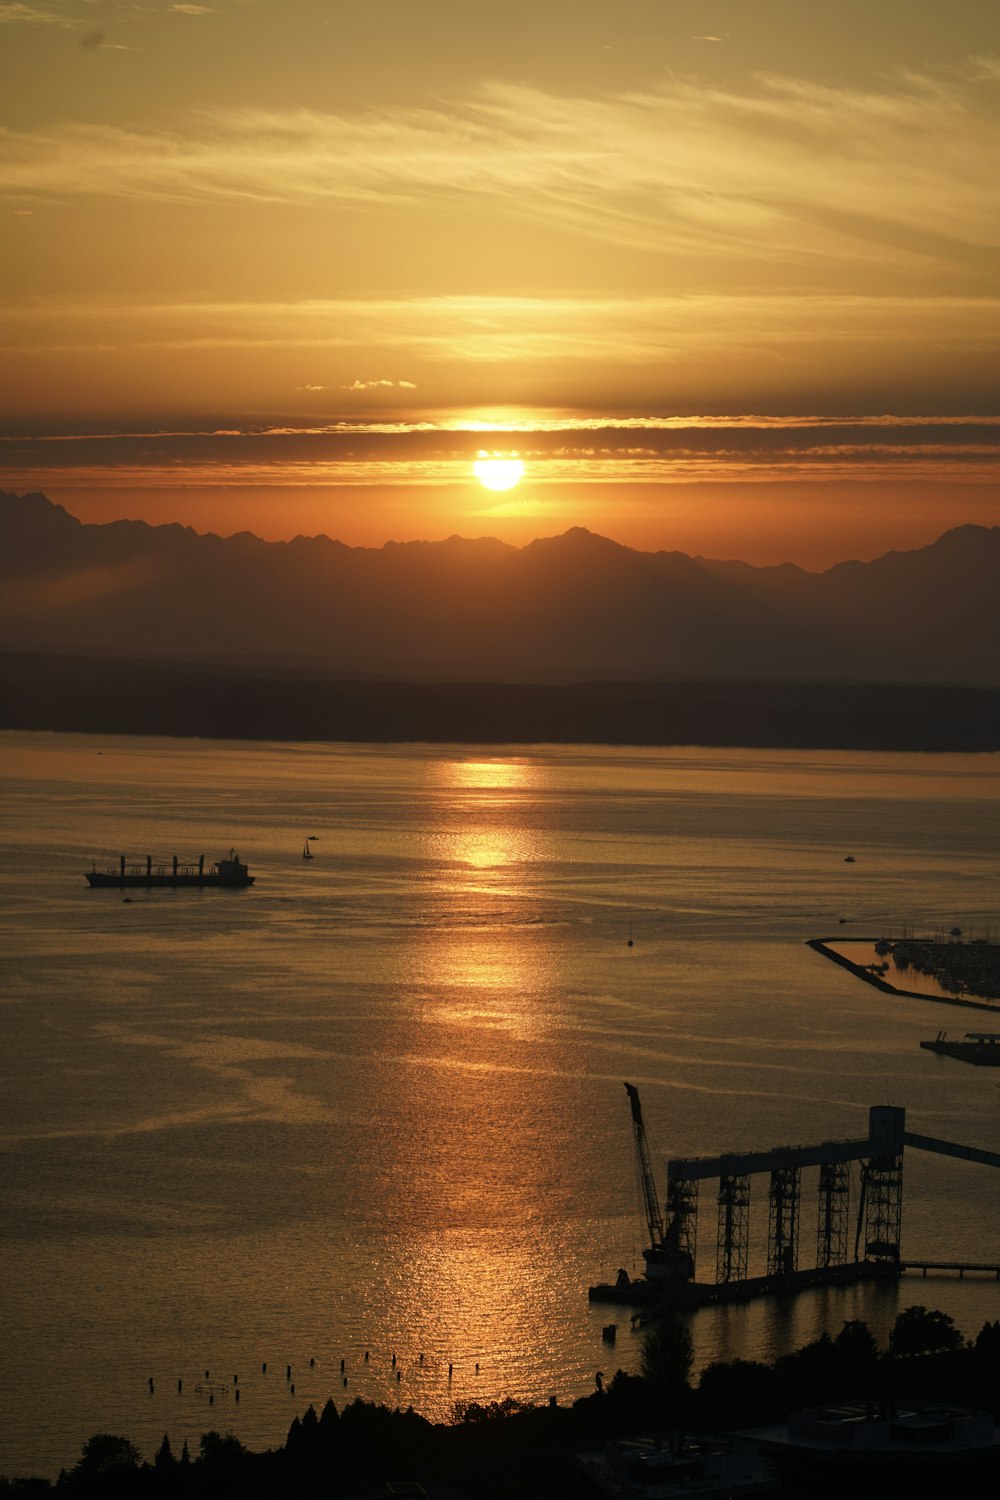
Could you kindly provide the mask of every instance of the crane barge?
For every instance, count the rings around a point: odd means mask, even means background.
[[[682,1288],[694,1278],[694,1249],[690,1233],[694,1220],[694,1204],[687,1184],[678,1184],[679,1192],[671,1193],[669,1184],[665,1210],[660,1206],[650,1154],[648,1136],[642,1112],[638,1089],[630,1083],[625,1083],[630,1109],[635,1154],[650,1244],[642,1252],[645,1265],[645,1277],[633,1280],[624,1268],[619,1269],[615,1283],[595,1285],[589,1289],[589,1300],[623,1302],[635,1304],[660,1301],[669,1288]]]

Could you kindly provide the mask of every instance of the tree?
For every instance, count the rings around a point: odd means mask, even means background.
[[[677,1396],[687,1391],[693,1360],[693,1343],[688,1326],[677,1317],[661,1317],[643,1339],[640,1368],[642,1376],[664,1395]]]
[[[829,1334],[824,1332],[819,1338],[804,1345],[794,1352],[781,1356],[774,1364],[775,1375],[783,1385],[788,1398],[798,1405],[826,1400],[839,1384],[840,1369],[837,1349]]]
[[[161,1444],[155,1455],[154,1462],[155,1470],[164,1471],[175,1469],[176,1464],[170,1444],[169,1435],[165,1433]]]
[[[105,1433],[98,1433],[91,1436],[83,1445],[80,1459],[73,1472],[74,1476],[92,1478],[99,1475],[108,1475],[117,1471],[137,1468],[141,1461],[141,1455],[137,1447],[123,1436]]]
[[[922,1305],[913,1305],[898,1314],[890,1337],[889,1350],[895,1356],[907,1356],[951,1350],[962,1346],[962,1336],[950,1316],[938,1310],[929,1310]]]
[[[723,1413],[753,1410],[771,1398],[775,1383],[772,1367],[759,1362],[738,1359],[730,1362],[713,1362],[702,1371],[699,1382],[699,1391],[706,1402],[714,1409]]]
[[[1000,1322],[985,1322],[974,1342],[975,1357],[977,1364],[987,1370],[992,1370],[1000,1368]]]
[[[466,1424],[471,1425],[503,1421],[531,1408],[512,1397],[507,1397],[502,1400],[482,1404],[472,1401],[455,1403],[452,1410],[452,1421],[459,1425]]]
[[[833,1340],[846,1376],[860,1379],[870,1374],[877,1364],[879,1352],[877,1342],[869,1327],[863,1320],[854,1319],[845,1321],[841,1330]]]
[[[247,1456],[248,1451],[235,1435],[231,1433],[223,1435],[214,1430],[202,1434],[200,1441],[200,1461],[205,1470],[213,1473],[213,1475],[226,1474],[231,1477],[237,1473]]]
[[[295,1415],[292,1420],[286,1437],[285,1452],[291,1455],[297,1455],[301,1453],[302,1447],[302,1425],[299,1416]]]

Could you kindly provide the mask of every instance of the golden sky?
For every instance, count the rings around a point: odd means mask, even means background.
[[[1000,193],[1000,9],[975,0],[842,0],[822,7],[792,0],[386,0],[219,0],[212,5],[102,0],[0,0],[0,149],[2,409],[0,486],[43,490],[86,520],[133,516],[275,537],[324,531],[354,545],[458,533],[524,541],[580,523],[634,546],[816,565],[926,543],[952,524],[1000,522]],[[471,474],[478,452],[518,453],[526,473],[512,491],[489,492]]]

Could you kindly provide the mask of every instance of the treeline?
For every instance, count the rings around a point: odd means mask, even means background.
[[[779,682],[657,681],[560,683],[390,681],[327,677],[315,672],[78,655],[0,652],[0,729],[214,738],[373,742],[536,743],[922,751],[994,751],[1000,749],[1000,689],[942,685]]]
[[[250,1452],[233,1434],[204,1433],[196,1453],[174,1449],[167,1434],[151,1462],[144,1462],[135,1446],[121,1435],[98,1433],[88,1440],[75,1467],[52,1484],[42,1479],[0,1479],[0,1496],[62,1500],[101,1496],[116,1500],[205,1500],[218,1496],[366,1496],[407,1492],[382,1487],[416,1476],[426,1491],[481,1497],[567,1497],[577,1494],[576,1452],[598,1448],[611,1436],[672,1430],[720,1432],[775,1424],[804,1407],[835,1402],[865,1403],[872,1412],[933,1403],[977,1407],[1000,1417],[1000,1322],[987,1323],[968,1344],[946,1314],[915,1305],[900,1313],[884,1352],[864,1321],[847,1321],[837,1336],[825,1335],[770,1364],[743,1360],[712,1363],[691,1383],[692,1347],[687,1324],[670,1316],[653,1325],[644,1341],[640,1373],[597,1377],[594,1392],[566,1407],[525,1405],[515,1401],[457,1404],[451,1424],[434,1424],[414,1412],[356,1400],[339,1411],[332,1401],[293,1420],[283,1447],[262,1453]],[[847,1472],[826,1457],[804,1471],[790,1466],[783,1475],[782,1494],[840,1494],[848,1482],[855,1498],[879,1494],[893,1474],[867,1453],[859,1473]],[[999,1449],[991,1457],[971,1456],[961,1472],[970,1483],[993,1482],[1000,1473]],[[939,1457],[957,1481],[961,1455],[909,1455],[925,1479]]]

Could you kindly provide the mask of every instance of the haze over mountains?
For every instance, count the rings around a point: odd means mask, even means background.
[[[85,526],[42,494],[0,496],[0,647],[9,651],[51,652],[274,667],[296,666],[349,676],[523,682],[647,680],[924,682],[997,685],[1000,679],[1000,528],[959,526],[928,547],[811,574],[791,564],[764,568],[667,552],[641,553],[579,528],[518,548],[490,539],[386,544],[382,549],[351,548],[324,536],[266,543],[248,533],[225,538],[135,521]]]

